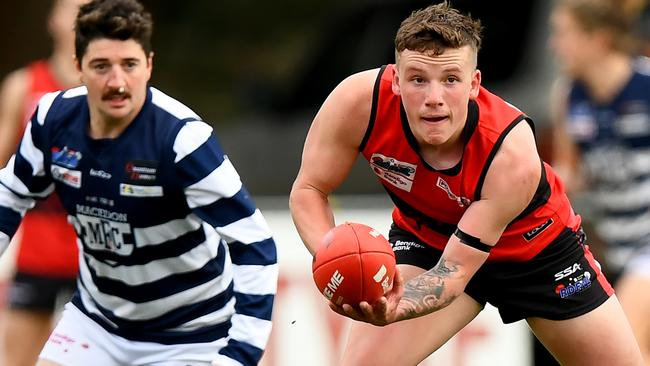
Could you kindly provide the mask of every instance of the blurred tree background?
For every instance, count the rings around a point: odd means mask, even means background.
[[[152,84],[189,106],[215,127],[216,134],[238,169],[245,183],[254,195],[286,195],[297,172],[303,142],[312,117],[331,89],[349,74],[393,62],[393,37],[401,21],[412,11],[438,1],[407,0],[311,1],[286,0],[276,1],[243,0],[226,2],[209,0],[171,1],[142,0],[154,18],[154,71]],[[504,96],[528,113],[543,127],[547,120],[546,103],[550,68],[545,44],[548,4],[542,0],[516,2],[456,0],[451,4],[482,21],[485,27],[483,48],[479,56],[479,66],[483,74],[483,84]],[[48,57],[50,48],[44,23],[51,1],[41,0],[4,1],[0,8],[0,51],[0,77],[36,58]],[[382,190],[361,161],[353,172],[350,180],[340,189],[340,193],[376,193]]]

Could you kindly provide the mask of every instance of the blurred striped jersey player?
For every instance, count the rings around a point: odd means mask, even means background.
[[[153,54],[150,49],[151,18],[135,0],[96,0],[82,6],[76,21],[77,61],[84,86],[43,96],[15,155],[0,173],[0,247],[5,248],[20,223],[22,215],[38,201],[56,190],[73,224],[81,247],[77,290],[41,354],[40,365],[97,365],[256,365],[260,360],[271,330],[271,316],[278,275],[276,248],[269,228],[247,192],[229,158],[222,152],[211,127],[186,106],[147,84],[151,74]]]

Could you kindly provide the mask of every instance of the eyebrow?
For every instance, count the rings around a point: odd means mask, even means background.
[[[448,73],[451,72],[462,72],[463,70],[461,66],[455,65],[451,65],[447,66],[443,66],[440,70],[440,71]],[[405,68],[405,72],[426,72],[426,69],[418,66],[413,66],[407,65]]]
[[[89,61],[89,64],[92,64],[104,62],[108,62],[110,60],[107,58],[96,58]],[[121,59],[120,62],[124,62],[126,61],[133,62],[137,62],[141,61],[137,58],[131,57],[126,57],[128,58]]]

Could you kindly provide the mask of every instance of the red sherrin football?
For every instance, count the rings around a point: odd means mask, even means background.
[[[327,298],[340,305],[344,303],[355,305],[362,301],[373,302],[380,298],[392,285],[396,265],[395,257],[389,242],[376,230],[364,224],[346,222],[331,229],[325,236],[314,257],[312,268],[313,277],[319,291]]]

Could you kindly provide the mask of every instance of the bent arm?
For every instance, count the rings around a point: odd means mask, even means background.
[[[367,128],[371,109],[373,85],[377,76],[377,70],[370,70],[349,77],[336,87],[325,101],[312,123],[305,142],[300,169],[290,194],[290,211],[297,230],[309,252],[314,254],[323,236],[336,224],[327,198],[346,179],[359,153],[358,149]]]
[[[526,122],[515,127],[506,138],[495,157],[486,177],[480,200],[472,203],[459,222],[458,228],[468,235],[479,239],[481,243],[491,247],[496,244],[509,223],[525,209],[535,194],[541,175],[542,163],[537,151],[532,131]],[[397,321],[421,316],[442,309],[454,301],[464,290],[467,283],[488,258],[488,252],[463,243],[458,236],[452,235],[447,244],[440,260],[432,269],[408,281],[404,286],[404,293],[398,305]]]

